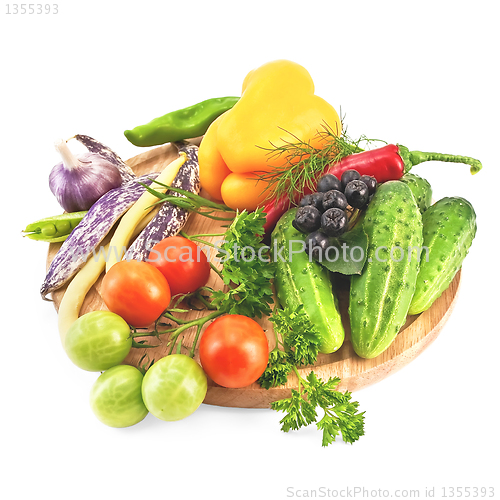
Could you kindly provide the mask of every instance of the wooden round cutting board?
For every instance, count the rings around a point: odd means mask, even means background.
[[[429,310],[417,316],[408,316],[407,321],[390,347],[378,357],[369,360],[358,357],[351,346],[348,313],[348,280],[342,280],[338,293],[341,312],[346,334],[345,342],[338,352],[329,355],[320,354],[314,367],[305,367],[298,371],[305,377],[312,368],[320,378],[325,379],[334,376],[341,378],[340,390],[355,391],[381,380],[400,369],[417,357],[421,352],[435,340],[451,313],[457,298],[461,272],[459,271],[448,288]],[[292,388],[297,388],[297,377],[291,373],[286,385],[268,390],[263,389],[256,383],[242,389],[230,389],[222,387],[209,380],[205,403],[222,406],[253,408],[269,408],[270,402],[290,396]],[[145,152],[131,159],[127,162],[138,175],[161,170],[178,156],[176,148],[168,144]],[[133,348],[124,363],[137,366],[144,354],[148,354],[150,360],[157,360],[166,355],[169,348],[167,335],[162,335],[159,340],[154,337],[144,337],[150,342],[158,346],[154,348]],[[194,214],[189,219],[184,229],[187,234],[224,233],[224,222],[219,222]],[[94,310],[107,309],[99,293],[102,275],[86,296],[80,315]],[[271,350],[274,346],[274,336],[271,323],[265,318],[258,321],[266,332]],[[193,345],[195,331],[187,330],[182,342],[182,352],[186,354]],[[224,285],[213,270],[207,285],[215,289],[220,289]],[[47,265],[49,265],[62,244],[50,244]],[[66,287],[53,292],[52,297],[57,310]],[[206,311],[192,311],[179,317],[190,319],[206,314]],[[208,256],[214,261],[216,253],[213,249]],[[207,241],[217,242],[221,237],[210,237]],[[200,361],[196,352],[195,359]]]

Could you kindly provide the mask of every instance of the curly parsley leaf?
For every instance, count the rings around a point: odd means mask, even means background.
[[[273,294],[270,280],[274,277],[274,265],[266,258],[265,251],[267,247],[260,241],[264,232],[265,214],[262,207],[253,212],[242,211],[238,213],[226,232],[224,241],[219,249],[218,257],[223,263],[222,275],[224,283],[232,286],[228,292],[214,291],[212,305],[231,314],[240,314],[251,317],[260,317],[271,313],[270,305],[273,301]]]
[[[347,391],[343,393],[337,390],[337,388],[341,380],[337,377],[330,378],[328,381],[324,382],[312,372],[306,378],[308,385],[308,391],[309,397],[312,403],[322,408],[325,413],[321,421],[317,425],[318,429],[323,430],[323,441],[325,446],[334,440],[340,430],[343,440],[346,442],[352,443],[364,434],[364,412],[358,413],[359,402],[351,401],[352,394]]]
[[[301,303],[294,311],[287,307],[280,309],[274,311],[270,319],[281,336],[285,350],[289,353],[290,362],[297,366],[310,365],[316,362],[321,340],[321,334],[305,311]]]
[[[266,389],[286,384],[288,375],[295,366],[301,366],[315,363],[319,352],[320,334],[303,309],[303,305],[299,305],[294,311],[287,307],[285,309],[275,308],[269,319],[274,325],[274,332],[276,340],[276,347],[270,351],[267,368],[258,381],[261,386]],[[283,345],[283,350],[279,348]]]
[[[263,388],[268,389],[282,385],[284,385],[287,381],[289,373],[292,371],[293,367],[288,360],[288,355],[277,346],[269,352],[268,364],[265,371],[258,380],[258,382]]]
[[[315,408],[310,402],[304,399],[299,391],[292,389],[292,397],[276,401],[270,404],[273,410],[285,412],[285,416],[280,421],[282,431],[287,432],[291,430],[297,430],[310,424],[311,423],[316,421],[317,415]]]
[[[299,381],[299,390],[292,390],[292,397],[271,403],[271,409],[285,412],[285,416],[280,421],[282,431],[296,430],[317,421],[316,407],[320,407],[324,411],[324,415],[316,425],[319,430],[323,431],[322,446],[326,446],[332,443],[340,433],[344,441],[351,444],[364,434],[364,412],[358,412],[359,403],[351,400],[351,392],[342,393],[336,389],[341,380],[335,376],[324,383],[312,370],[304,380],[295,368]]]

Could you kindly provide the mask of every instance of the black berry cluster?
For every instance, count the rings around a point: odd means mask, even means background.
[[[309,233],[306,243],[306,251],[309,246],[309,240],[313,240],[313,247],[318,247],[324,250],[329,245],[328,237],[337,237],[343,234],[348,228],[348,220],[347,207],[362,209],[367,205],[371,196],[376,191],[377,183],[376,178],[365,175],[361,176],[356,170],[346,170],[339,180],[334,174],[326,174],[319,179],[316,192],[306,195],[300,200],[299,205],[293,224],[296,229],[304,233]]]

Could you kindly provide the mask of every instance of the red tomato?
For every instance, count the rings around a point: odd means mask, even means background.
[[[210,265],[205,254],[200,246],[193,242],[185,238],[178,236],[166,238],[153,247],[148,257],[147,261],[161,271],[167,280],[169,284],[172,296],[179,294],[184,294],[193,292],[207,283],[210,273]]]
[[[257,380],[267,367],[269,350],[266,335],[259,324],[246,316],[238,315],[225,315],[217,319],[209,325],[202,335],[199,346],[200,361],[204,370],[213,381],[222,386],[230,388],[239,388],[248,386]]]
[[[136,327],[146,327],[156,320],[170,304],[171,295],[168,282],[162,274],[156,268],[145,262],[132,260],[128,261],[121,261],[112,266],[103,278],[101,289],[101,295],[108,309],[122,317],[128,323]]]

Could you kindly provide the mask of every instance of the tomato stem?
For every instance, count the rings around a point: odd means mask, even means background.
[[[183,325],[192,323],[192,320],[184,320],[179,318],[175,316],[169,312],[165,311],[163,314],[163,316],[170,320],[175,322],[179,325]],[[168,331],[170,330],[165,330]]]
[[[137,342],[133,339],[132,340],[132,348],[153,348],[158,347],[158,345],[154,345],[144,344]]]
[[[187,313],[191,310],[187,309],[182,309],[175,307],[177,308],[172,308],[168,310],[169,312],[174,313],[172,312],[179,313]]]
[[[215,310],[218,308],[210,303],[201,293],[197,293],[196,295],[196,299],[200,301],[208,310]]]
[[[179,321],[180,327],[172,329],[160,333],[165,333],[170,332],[172,333],[170,342],[171,346],[169,352],[171,355],[175,346],[177,339],[181,333],[188,329],[196,326],[197,330],[193,344],[189,355],[193,358],[201,330],[204,324],[221,315],[226,312],[223,310],[216,310],[211,313],[196,320],[191,320],[189,321],[176,319],[173,315],[167,315],[164,313],[165,316],[174,321]]]
[[[178,342],[177,343],[177,347],[176,352],[177,354],[181,354],[182,343],[182,339]]]
[[[194,341],[193,342],[190,353],[190,357],[194,357],[194,355],[202,328],[203,327],[205,323],[212,320],[225,313],[225,311],[221,310],[215,310],[215,311],[201,319],[203,320],[198,326]]]

